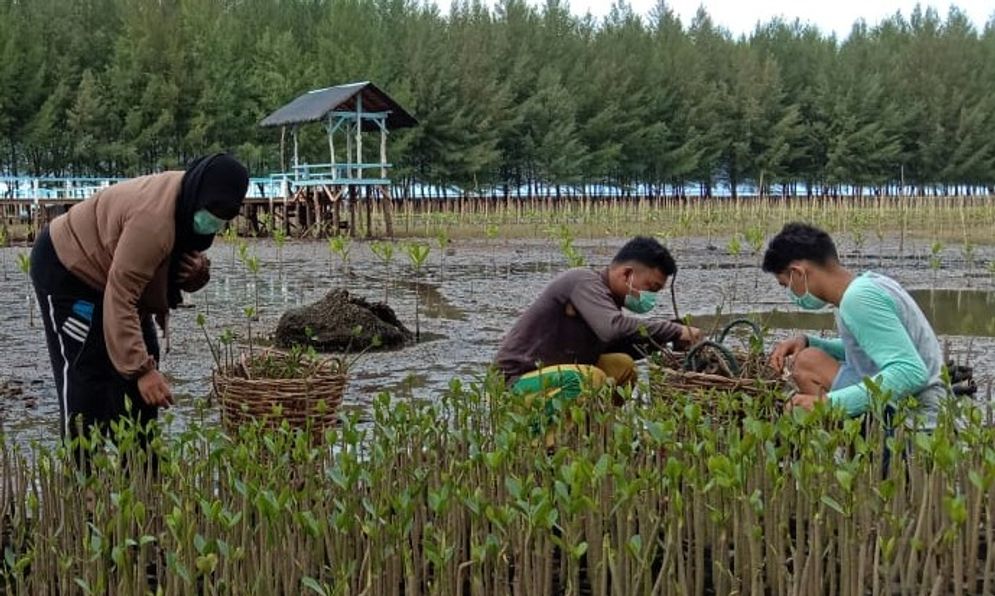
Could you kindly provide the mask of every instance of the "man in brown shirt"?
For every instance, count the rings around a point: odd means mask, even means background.
[[[172,403],[172,392],[166,379],[158,370],[159,347],[153,317],[164,327],[169,311],[181,302],[181,291],[195,292],[209,282],[209,262],[203,254],[226,223],[238,215],[249,183],[246,167],[230,156],[218,154],[196,160],[186,171],[172,171],[133,179],[108,187],[59,216],[37,238],[31,254],[31,275],[44,320],[47,341],[59,398],[63,434],[72,436],[79,430],[96,426],[107,430],[109,423],[127,414],[142,423],[155,419],[158,409]]]
[[[630,384],[635,380],[635,361],[648,338],[661,345],[672,341],[695,342],[702,336],[698,329],[663,320],[644,319],[626,314],[622,307],[637,313],[648,313],[655,304],[656,295],[677,270],[674,260],[667,249],[654,239],[647,237],[636,237],[624,245],[607,268],[600,271],[583,268],[570,269],[556,277],[517,321],[502,341],[496,359],[497,365],[514,391],[521,393],[543,393],[548,397],[557,396],[575,398],[586,384],[595,389],[610,379],[620,386]]]

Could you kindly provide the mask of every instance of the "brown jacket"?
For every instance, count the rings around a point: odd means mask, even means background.
[[[638,358],[640,349],[646,341],[642,334],[643,329],[657,343],[664,343],[679,338],[683,327],[667,321],[632,316],[623,312],[621,302],[613,296],[609,287],[607,270],[597,271],[585,268],[574,268],[557,276],[519,318],[502,341],[495,361],[509,383],[540,366],[571,364],[594,365],[602,354],[613,352],[624,352]]]
[[[143,341],[140,318],[143,314],[166,315],[168,311],[167,289],[171,255],[175,238],[175,212],[184,172],[171,171],[137,178],[119,183],[100,191],[51,222],[50,234],[58,258],[67,269],[96,290],[103,292],[103,330],[109,357],[116,370],[128,379],[140,376],[156,366]]]

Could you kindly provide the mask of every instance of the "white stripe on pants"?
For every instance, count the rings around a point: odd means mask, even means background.
[[[62,394],[60,397],[62,401],[62,408],[63,428],[66,437],[68,437],[70,427],[68,405],[68,374],[69,364],[65,354],[65,348],[64,343],[55,315],[54,305],[52,300],[52,296],[48,293],[47,298],[49,306],[49,311],[50,321],[54,332],[58,338],[59,342],[61,357],[63,361],[63,377]]]

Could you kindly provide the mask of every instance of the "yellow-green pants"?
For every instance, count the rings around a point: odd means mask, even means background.
[[[595,365],[555,365],[541,368],[524,375],[513,385],[512,391],[525,397],[526,403],[533,403],[536,398],[544,400],[543,407],[547,420],[546,424],[550,425],[558,418],[554,413],[553,398],[558,397],[570,400],[576,399],[582,392],[584,388],[595,391],[603,386],[610,378],[617,387],[628,386],[634,383],[636,376],[635,363],[632,357],[623,353],[609,353],[601,356]],[[556,442],[556,429],[549,425],[545,434],[545,447],[552,448]],[[541,424],[538,420],[533,423],[534,432],[539,432]],[[570,424],[569,416],[565,423]]]
[[[525,374],[516,381],[512,388],[518,394],[539,394],[548,399],[555,397],[574,399],[581,393],[583,387],[596,390],[603,386],[609,379],[613,380],[616,386],[624,386],[632,384],[636,377],[635,363],[632,357],[623,353],[609,353],[601,356],[595,365],[556,365],[544,367]]]

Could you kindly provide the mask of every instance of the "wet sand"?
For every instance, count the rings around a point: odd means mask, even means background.
[[[170,352],[164,355],[162,368],[172,381],[178,404],[173,409],[178,427],[194,413],[193,401],[208,394],[212,360],[195,316],[204,312],[213,339],[227,326],[244,338],[247,323],[242,309],[253,304],[258,289],[260,320],[252,323],[254,335],[271,333],[284,309],[315,301],[332,288],[343,287],[370,300],[384,300],[384,294],[401,319],[414,331],[416,290],[419,297],[422,341],[397,351],[364,354],[357,363],[347,388],[344,407],[363,409],[379,392],[388,391],[427,400],[445,389],[454,376],[470,380],[484,373],[505,330],[554,275],[568,267],[554,240],[462,241],[451,244],[444,259],[435,244],[420,277],[415,275],[403,250],[398,251],[388,270],[365,243],[354,243],[348,272],[322,242],[290,242],[280,251],[269,241],[249,241],[249,251],[259,256],[262,267],[256,280],[235,257],[231,247],[219,241],[209,254],[213,262],[212,283],[187,299],[192,306],[175,312],[171,320]],[[29,248],[4,248],[8,278],[0,295],[0,381],[17,385],[19,392],[0,392],[0,424],[20,440],[51,440],[57,433],[58,408],[52,374],[36,304],[34,327],[29,326],[28,297],[34,295],[27,278],[16,267],[16,254]],[[697,237],[669,241],[680,269],[676,282],[680,314],[749,313],[795,310],[773,278],[759,271],[759,258],[747,249],[735,257]],[[930,268],[928,244],[906,245],[902,256],[894,239],[859,254],[841,242],[845,262],[856,270],[871,269],[894,277],[910,289],[965,289],[995,291],[995,283],[985,267],[995,258],[995,247],[977,247],[972,266],[953,249],[945,251],[941,269]],[[944,325],[957,335],[940,335],[956,358],[970,357],[981,377],[995,370],[995,310],[986,308],[986,297],[956,300],[957,294],[934,294],[945,319],[971,318],[966,330],[974,329],[975,338],[956,326]],[[591,266],[605,266],[624,239],[576,240],[575,245]],[[672,317],[669,292],[664,292],[652,317]],[[771,329],[772,340],[792,333],[790,329]]]

